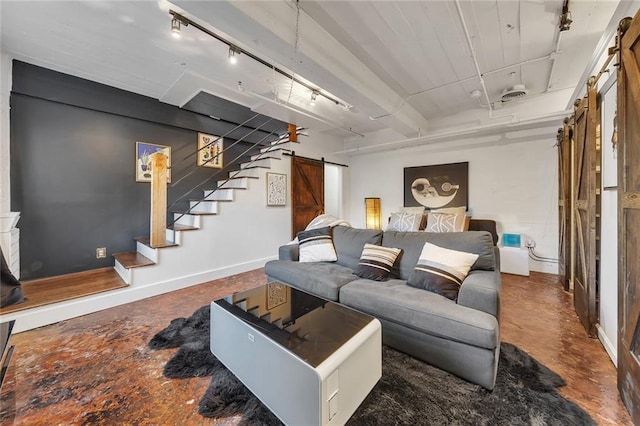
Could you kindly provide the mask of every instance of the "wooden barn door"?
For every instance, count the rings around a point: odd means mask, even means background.
[[[307,225],[316,217],[324,212],[324,163],[321,161],[296,157],[294,154],[291,158],[292,201],[292,238],[296,236],[297,232],[304,230]]]
[[[596,337],[596,323],[598,314],[597,297],[597,271],[596,234],[597,194],[598,190],[597,177],[597,165],[598,153],[596,145],[596,137],[597,115],[595,78],[589,78],[586,97],[576,102],[574,137],[575,143],[573,177],[574,193],[574,223],[575,249],[573,254],[574,258],[574,306],[582,324],[590,337]]]
[[[629,17],[621,22],[618,35],[619,65],[617,78],[618,98],[618,109],[617,113],[618,127],[618,243],[619,256],[618,285],[618,319],[619,323],[618,350],[618,388],[622,398],[635,424],[640,424],[640,10],[631,22]]]
[[[570,242],[571,212],[570,187],[571,183],[570,178],[570,168],[571,138],[573,131],[569,118],[565,118],[563,127],[558,130],[558,150],[559,196],[558,204],[559,212],[559,274],[561,283],[567,292],[570,288],[571,243]]]

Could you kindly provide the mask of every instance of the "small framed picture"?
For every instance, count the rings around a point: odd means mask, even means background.
[[[157,152],[163,153],[167,158],[167,165],[171,165],[171,147],[169,146],[160,145],[142,142],[136,142],[136,172],[135,174],[137,182],[151,182],[151,155]],[[171,182],[171,170],[168,168],[167,173],[168,182]]]
[[[285,174],[273,173],[267,172],[267,206],[285,206],[287,198],[287,175]]]
[[[197,166],[201,167],[218,168],[223,168],[223,138],[219,136],[205,134],[203,133],[198,133],[198,145]]]

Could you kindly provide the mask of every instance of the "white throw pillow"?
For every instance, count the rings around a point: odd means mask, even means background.
[[[322,228],[299,232],[297,236],[299,243],[299,262],[332,262],[337,260],[337,256],[332,239],[331,232],[331,226]]]
[[[460,287],[479,255],[445,248],[427,242],[424,245],[418,261],[407,281],[407,285],[436,293],[453,300],[457,300]]]
[[[389,224],[386,229],[386,231],[419,231],[420,223],[422,219],[422,214],[400,213],[392,213],[390,219]]]
[[[425,232],[436,232],[440,233],[447,232],[462,232],[468,230],[470,217],[464,215],[441,213],[429,213],[427,219],[427,224],[425,228]]]
[[[421,215],[425,213],[425,208],[424,206],[421,206],[417,207],[401,207],[399,211],[399,212],[404,213],[419,214]]]

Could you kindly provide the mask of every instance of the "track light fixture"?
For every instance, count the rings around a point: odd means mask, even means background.
[[[176,38],[180,38],[181,36],[180,20],[173,18],[171,22],[171,32],[173,37]]]
[[[191,25],[202,32],[229,46],[229,60],[232,64],[237,59],[237,55],[241,54],[245,55],[268,68],[294,82],[312,91],[312,104],[314,103],[318,95],[323,97],[335,104],[344,108],[352,107],[326,93],[323,93],[316,89],[308,83],[297,78],[292,74],[241,48],[235,45],[230,41],[181,14],[170,9],[169,13],[172,17],[172,24],[171,29],[174,34],[174,22],[179,34],[180,29],[180,25],[186,26]]]
[[[319,91],[315,90],[313,90],[311,94],[311,96],[310,105],[313,106],[315,105],[317,97],[319,93]]]
[[[571,16],[571,12],[569,10],[569,0],[564,0],[562,9],[562,13],[560,17],[560,21],[559,26],[560,32],[569,30],[572,22]]]
[[[228,57],[229,61],[232,65],[237,63],[237,57],[241,52],[239,49],[232,45],[229,46]]]

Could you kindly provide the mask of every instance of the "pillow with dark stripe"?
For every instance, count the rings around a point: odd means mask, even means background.
[[[385,247],[371,244],[365,244],[359,263],[354,273],[359,277],[379,281],[387,281],[394,263],[402,249]]]
[[[457,299],[460,287],[462,283],[468,274],[471,267],[479,255],[470,253],[443,248],[430,243],[426,242],[416,265],[409,276],[407,283],[408,285],[436,293],[455,301]]]
[[[297,235],[299,246],[299,262],[332,262],[337,260],[337,256],[332,239],[330,226],[322,228],[299,232]]]

